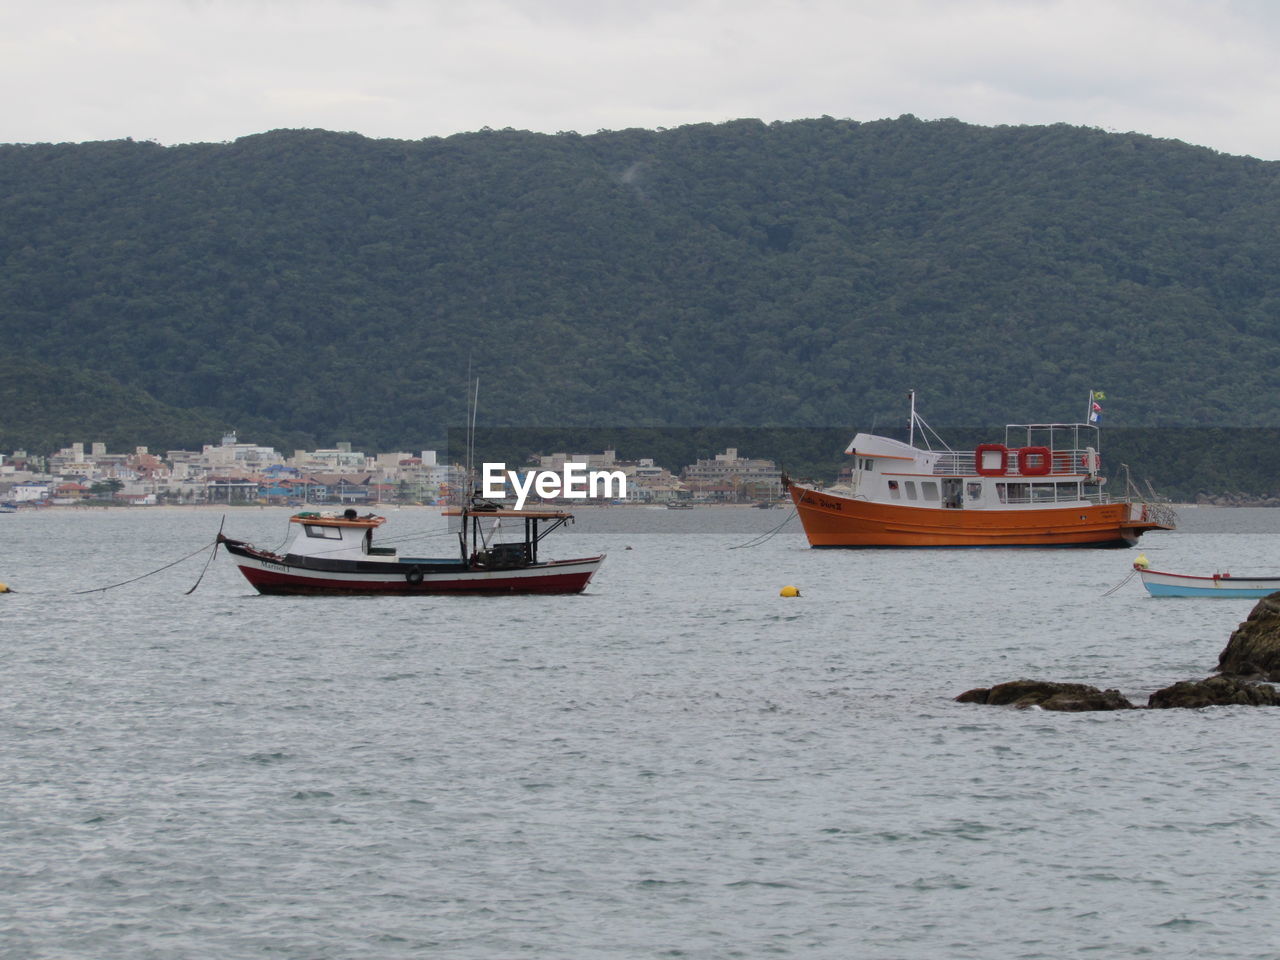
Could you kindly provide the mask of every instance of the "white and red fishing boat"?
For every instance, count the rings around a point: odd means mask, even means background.
[[[460,521],[458,534],[459,554],[448,558],[399,554],[398,548],[373,546],[373,532],[385,522],[385,518],[348,509],[343,512],[302,512],[289,517],[292,536],[283,553],[271,552],[218,534],[218,543],[224,545],[249,583],[261,594],[385,594],[408,595],[468,593],[477,594],[567,594],[583,592],[606,557],[602,555],[568,560],[540,560],[539,548],[544,536],[573,520],[573,514],[559,511],[511,510],[473,504],[445,511],[445,515]],[[515,529],[520,535],[514,539],[498,539],[502,529]]]
[[[1102,492],[1098,405],[1090,395],[1090,414],[1083,423],[1009,424],[1002,442],[983,443],[971,450],[953,451],[917,416],[913,392],[908,442],[859,432],[845,452],[854,458],[849,481],[827,489],[784,479],[811,546],[821,548],[915,547],[1130,547],[1145,531],[1174,529],[1177,517],[1168,505],[1135,497],[1112,498]]]

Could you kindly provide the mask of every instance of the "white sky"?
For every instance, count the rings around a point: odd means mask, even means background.
[[[0,0],[0,77],[6,94],[0,116],[0,142],[84,141],[132,137],[166,144],[226,140],[279,128],[321,128],[403,140],[504,126],[539,131],[651,128],[752,117],[770,121],[831,115],[865,121],[911,113],[923,119],[950,117],[981,125],[1067,123],[1178,139],[1230,153],[1280,160],[1280,3],[1275,0]]]

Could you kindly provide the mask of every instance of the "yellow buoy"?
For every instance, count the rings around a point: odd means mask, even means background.
[[[0,582],[0,593],[7,593],[11,591],[7,584]]]
[[[1135,569],[1149,569],[1149,562],[1144,553],[1136,558],[1133,565]]]
[[[800,591],[795,586],[787,585],[782,588],[780,592],[780,597],[800,597]]]

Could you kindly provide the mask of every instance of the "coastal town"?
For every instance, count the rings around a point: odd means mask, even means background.
[[[444,462],[434,450],[365,454],[344,441],[329,449],[298,450],[288,457],[271,448],[241,441],[231,431],[217,444],[205,444],[200,451],[170,450],[159,456],[140,446],[131,453],[110,453],[102,442],[72,444],[47,457],[32,456],[20,449],[0,456],[0,505],[13,509],[50,506],[250,504],[279,505],[325,504],[357,507],[379,503],[430,504],[443,502],[464,487],[465,471],[458,463]],[[702,503],[756,503],[773,501],[781,496],[781,471],[773,460],[744,457],[732,447],[673,472],[648,458],[621,461],[613,450],[591,453],[556,453],[532,456],[522,471],[561,471],[566,463],[583,464],[587,470],[618,472],[625,478],[625,503],[667,505]]]

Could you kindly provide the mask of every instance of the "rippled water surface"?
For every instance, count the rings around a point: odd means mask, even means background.
[[[1174,680],[1204,677],[1252,600],[1150,600],[1135,581],[1104,597],[1127,573],[1136,551],[811,551],[794,522],[757,548],[731,549],[784,520],[786,512],[718,508],[676,512],[630,509],[584,511],[575,530],[548,543],[552,555],[610,554],[587,595],[555,598],[277,598],[256,596],[222,554],[190,596],[207,554],[116,589],[76,594],[143,575],[210,543],[223,516],[214,510],[50,511],[0,516],[0,577],[17,591],[0,597],[0,956],[33,958],[786,957],[860,958],[1267,957],[1280,956],[1275,750],[1280,710],[1238,708],[1069,715],[954,704],[965,689],[1028,676],[1116,687],[1137,703]],[[1180,533],[1149,535],[1142,548],[1158,570],[1280,574],[1280,511],[1186,509]],[[243,508],[226,514],[226,532],[271,548],[285,537],[286,512]],[[443,530],[431,509],[390,511],[383,538]],[[779,598],[783,584],[799,586],[801,598]]]

